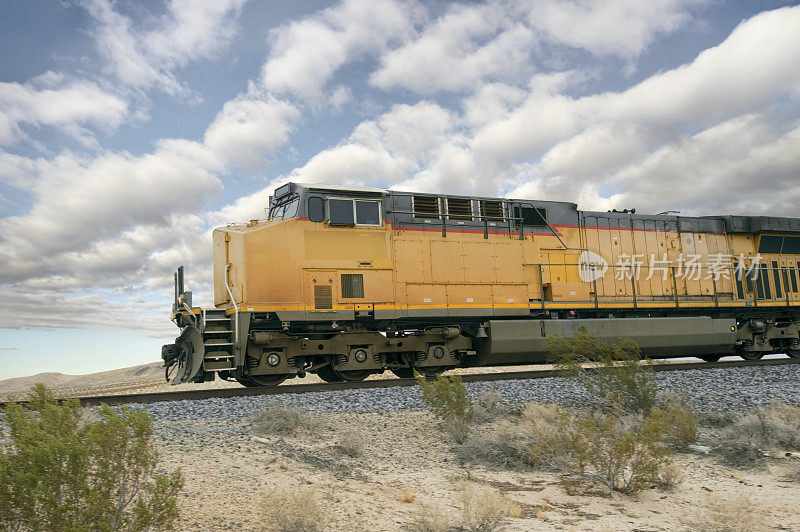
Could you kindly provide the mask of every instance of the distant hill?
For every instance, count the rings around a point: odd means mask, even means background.
[[[57,396],[61,397],[85,395],[93,395],[117,393],[130,388],[149,388],[164,383],[164,371],[160,361],[136,366],[84,375],[72,375],[54,372],[41,373],[31,376],[0,380],[0,400],[15,400],[24,398],[35,383],[42,383],[52,389]]]

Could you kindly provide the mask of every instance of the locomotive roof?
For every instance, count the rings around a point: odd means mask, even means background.
[[[546,203],[576,206],[578,205],[573,202],[569,202],[554,200],[536,200],[528,198],[512,198],[492,196],[462,195],[464,194],[444,194],[431,192],[409,191],[396,190],[384,188],[353,186],[290,182],[286,184],[297,188],[305,188],[309,190],[320,191],[367,193],[390,195],[416,195],[479,199],[495,201],[510,201]]]
[[[552,206],[564,216],[574,216],[585,219],[609,220],[603,223],[625,222],[636,227],[645,222],[660,222],[681,231],[723,231],[727,233],[765,233],[769,232],[788,233],[800,233],[800,218],[765,216],[743,216],[725,215],[703,216],[686,216],[667,214],[649,214],[618,211],[593,211],[577,210],[577,203],[561,201],[467,195],[401,191],[383,188],[311,183],[302,183],[290,182],[276,189],[274,198],[270,197],[271,202],[299,189],[323,192],[344,193],[348,192],[361,195],[400,196],[430,196],[454,198],[464,198],[480,200],[516,202],[528,202],[540,207]]]

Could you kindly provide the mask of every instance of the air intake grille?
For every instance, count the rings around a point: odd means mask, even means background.
[[[332,309],[332,291],[331,286],[327,285],[315,285],[314,289],[315,309]]]
[[[342,298],[364,298],[363,278],[363,274],[341,274]]]
[[[430,196],[413,196],[413,204],[414,216],[418,218],[438,218],[439,210],[439,201],[438,197]]]
[[[500,221],[504,218],[503,213],[502,203],[498,201],[494,201],[482,200],[480,203],[481,217],[486,217],[488,221]]]
[[[447,207],[448,217],[452,219],[463,219],[468,220],[472,219],[472,209],[471,200],[465,199],[447,198]]]

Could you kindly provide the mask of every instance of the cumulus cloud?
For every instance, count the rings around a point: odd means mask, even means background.
[[[689,214],[765,214],[781,216],[795,216],[800,195],[800,183],[797,178],[800,167],[800,120],[794,119],[785,124],[783,117],[760,113],[754,113],[733,118],[693,135],[688,135],[675,142],[665,145],[633,163],[622,168],[610,179],[609,186],[618,191],[608,199],[621,205],[633,202],[650,212],[678,208]],[[653,187],[654,183],[669,183],[669,187]]]
[[[289,178],[297,181],[356,184],[361,183],[383,183],[401,180],[411,172],[417,171],[429,160],[437,146],[443,143],[452,128],[452,117],[449,111],[431,102],[423,101],[413,105],[396,105],[388,112],[373,120],[363,122],[357,126],[349,138],[337,146],[318,153],[303,166],[292,171]]]
[[[680,67],[655,75],[624,91],[603,93],[577,98],[566,97],[559,89],[566,79],[535,84],[523,103],[512,111],[476,131],[471,143],[475,156],[484,164],[499,170],[507,168],[520,158],[539,159],[553,146],[576,135],[598,123],[616,123],[638,128],[631,138],[632,144],[642,143],[641,134],[654,135],[652,140],[667,139],[685,130],[712,126],[722,120],[757,110],[786,97],[796,102],[800,96],[797,80],[800,76],[800,57],[792,52],[800,45],[800,33],[795,31],[800,23],[800,8],[794,7],[760,14],[742,23],[720,44],[700,53],[694,61]],[[585,157],[584,153],[576,153],[576,157]]]
[[[107,69],[126,85],[145,90],[155,86],[171,94],[188,94],[188,90],[175,75],[175,70],[184,66],[190,61],[213,58],[218,51],[228,45],[235,32],[235,26],[241,7],[246,0],[219,0],[211,3],[198,0],[170,0],[167,5],[167,13],[160,17],[154,29],[136,30],[132,19],[116,11],[112,0],[83,0],[81,4],[97,23],[92,30],[98,49],[108,62]]]
[[[561,51],[559,47],[578,48],[595,55],[619,57],[630,62],[637,58],[658,35],[671,33],[687,25],[692,19],[691,10],[710,0],[656,0],[649,2],[634,0],[546,0],[527,3],[494,1],[483,4],[464,3],[452,5],[439,19],[425,26],[415,39],[382,55],[380,67],[370,76],[370,83],[384,89],[402,87],[423,95],[430,95],[440,91],[459,91],[473,89],[486,82],[498,81],[518,83],[552,61],[551,57]]]
[[[94,143],[94,137],[87,127],[98,128],[107,132],[115,130],[128,116],[128,104],[121,98],[103,89],[95,83],[86,81],[65,81],[63,75],[52,72],[23,84],[0,82],[0,146],[7,146],[29,136],[25,127],[40,128],[44,126],[53,127],[70,136],[90,145]]]
[[[497,79],[518,78],[529,70],[531,48],[535,41],[531,29],[515,21],[515,14],[508,11],[505,3],[493,2],[488,4],[467,5],[455,4],[438,20],[427,26],[418,38],[403,46],[385,53],[381,58],[381,65],[370,77],[371,83],[384,89],[399,86],[427,95],[443,90],[453,91],[471,88],[484,79]]]
[[[392,0],[344,0],[338,4],[309,17],[279,27],[272,31],[270,56],[262,70],[262,83],[265,88],[278,94],[286,94],[308,101],[317,103],[321,100],[323,87],[341,66],[363,54],[378,53],[392,43],[409,37],[413,29],[413,23],[419,15],[415,5]]]
[[[296,107],[271,95],[258,95],[256,89],[251,86],[251,90],[226,103],[205,132],[204,143],[229,166],[244,168],[253,168],[264,162],[265,155],[286,142],[288,134],[294,122],[300,118],[300,112]]]
[[[692,18],[691,9],[699,5],[708,4],[710,0],[651,0],[644,2],[637,0],[544,0],[531,3],[527,16],[531,27],[544,35],[547,41],[583,49],[595,55],[606,56],[612,55],[627,59],[636,58],[660,34],[670,33],[686,25]]]

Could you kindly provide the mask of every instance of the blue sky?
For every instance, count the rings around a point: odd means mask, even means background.
[[[210,230],[219,224],[262,216],[271,189],[288,180],[391,187],[399,189],[571,200],[588,209],[636,207],[640,213],[675,209],[690,214],[797,214],[800,177],[800,6],[784,1],[663,0],[435,2],[372,0],[265,2],[260,1],[0,0],[0,295],[0,379],[46,371],[84,373],[158,360],[161,346],[176,334],[168,317],[173,269],[183,263],[198,304],[210,303]]]

